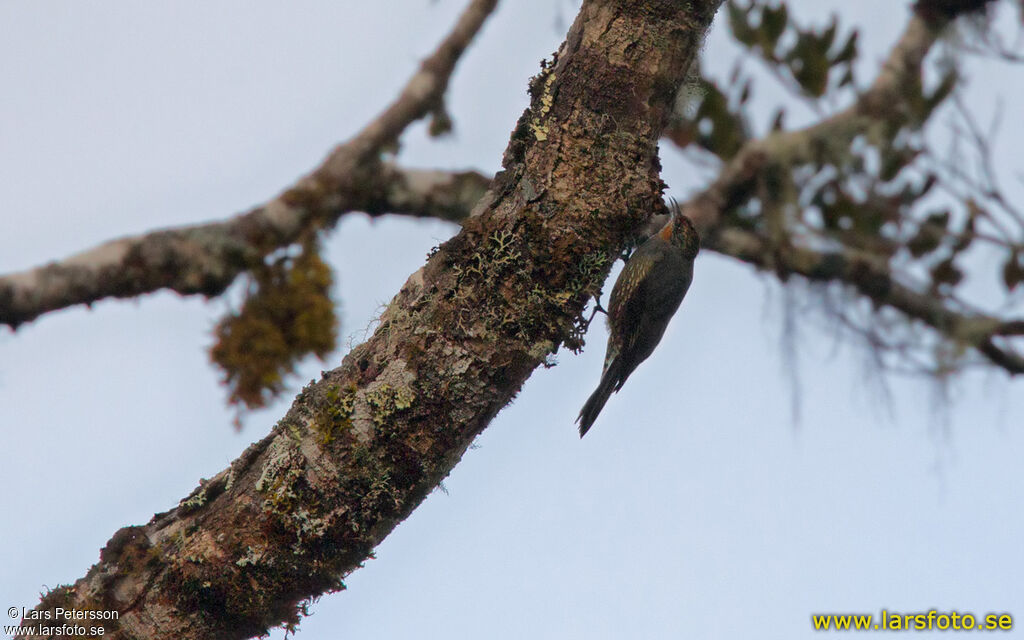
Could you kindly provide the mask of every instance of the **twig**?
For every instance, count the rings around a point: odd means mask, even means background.
[[[434,215],[450,220],[456,211],[472,207],[485,188],[480,176],[404,170],[379,162],[380,151],[399,136],[409,124],[433,111],[440,103],[458,59],[497,4],[497,0],[474,0],[463,13],[451,32],[407,83],[398,98],[351,140],[336,147],[316,169],[274,199],[243,214],[221,222],[156,231],[144,235],[114,240],[66,259],[19,273],[0,276],[0,323],[14,328],[47,312],[112,297],[127,298],[168,288],[183,295],[218,296],[241,274],[274,250],[293,244],[307,234],[332,227],[343,213],[364,208],[381,214],[389,208],[388,196],[399,196],[395,208],[418,215]]]
[[[841,282],[852,286],[875,304],[896,309],[913,319],[924,323],[950,339],[974,347],[994,364],[1013,374],[1024,374],[1024,357],[1010,349],[997,346],[993,341],[994,336],[1016,336],[1024,334],[1024,319],[1003,320],[968,309],[956,310],[949,308],[942,299],[916,291],[895,280],[889,268],[872,255],[847,249],[827,252],[792,246],[778,251],[770,241],[753,232],[728,227],[706,237],[702,242],[706,248],[734,257],[764,269],[771,269],[787,274],[798,274],[812,281]]]

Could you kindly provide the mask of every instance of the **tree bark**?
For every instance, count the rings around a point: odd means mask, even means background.
[[[436,487],[492,418],[511,400],[534,369],[563,346],[575,349],[582,345],[583,307],[604,282],[615,256],[654,211],[662,210],[657,142],[674,105],[674,99],[721,0],[586,0],[557,55],[531,83],[531,104],[519,120],[490,193],[455,237],[441,245],[391,302],[370,340],[352,350],[338,367],[304,389],[271,434],[245,451],[230,467],[203,484],[177,506],[142,526],[120,529],[102,551],[100,561],[75,585],[51,590],[39,606],[119,611],[105,637],[219,639],[252,637],[275,625],[296,623],[307,599],[343,587],[342,578],[372,554],[372,549]]]

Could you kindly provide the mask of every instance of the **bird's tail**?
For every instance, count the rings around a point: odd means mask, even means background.
[[[588,399],[581,410],[576,421],[578,425],[581,439],[591,427],[613,391],[616,390],[616,384],[618,380],[620,365],[617,357],[604,370],[599,384],[597,388]]]

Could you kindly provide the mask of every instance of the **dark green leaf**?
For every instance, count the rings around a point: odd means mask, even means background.
[[[748,19],[751,8],[750,6],[744,9],[735,2],[730,1],[727,5],[728,16],[730,28],[735,39],[750,48],[756,41],[756,34],[754,30],[750,25]]]
[[[942,285],[956,286],[963,278],[963,273],[954,263],[954,259],[951,257],[944,260],[931,269],[931,273],[933,284],[936,288]]]
[[[1012,292],[1017,286],[1024,282],[1024,256],[1015,252],[1009,256],[1003,268],[1003,279],[1007,290]]]
[[[830,25],[822,32],[822,34],[817,38],[823,51],[827,52],[831,47],[834,41],[838,25],[837,19],[833,14]]]
[[[917,234],[907,242],[907,247],[914,258],[919,258],[935,250],[940,246],[948,225],[950,216],[949,210],[938,213],[932,213],[919,228]]]
[[[762,46],[765,54],[774,59],[774,53],[778,40],[784,32],[788,22],[788,8],[784,3],[775,8],[767,6],[762,10],[761,25]]]
[[[855,28],[847,39],[843,47],[837,54],[832,57],[833,64],[844,63],[850,64],[857,58],[857,44],[859,33]]]

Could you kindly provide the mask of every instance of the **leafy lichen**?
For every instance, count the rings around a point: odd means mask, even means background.
[[[411,407],[416,395],[409,387],[394,387],[388,384],[383,384],[367,392],[365,397],[368,404],[374,408],[373,415],[373,420],[376,425],[382,426],[392,414]]]
[[[314,408],[313,426],[321,436],[322,445],[330,444],[336,437],[352,428],[352,415],[354,410],[357,387],[354,383],[351,383],[343,390],[336,385],[330,385],[324,394],[324,401]]]
[[[552,89],[556,76],[553,72],[548,71],[547,76],[542,86],[542,92],[539,98],[539,105],[533,118],[529,124],[530,129],[537,141],[543,141],[547,139],[548,135],[548,125],[544,121],[552,106],[554,99]]]

